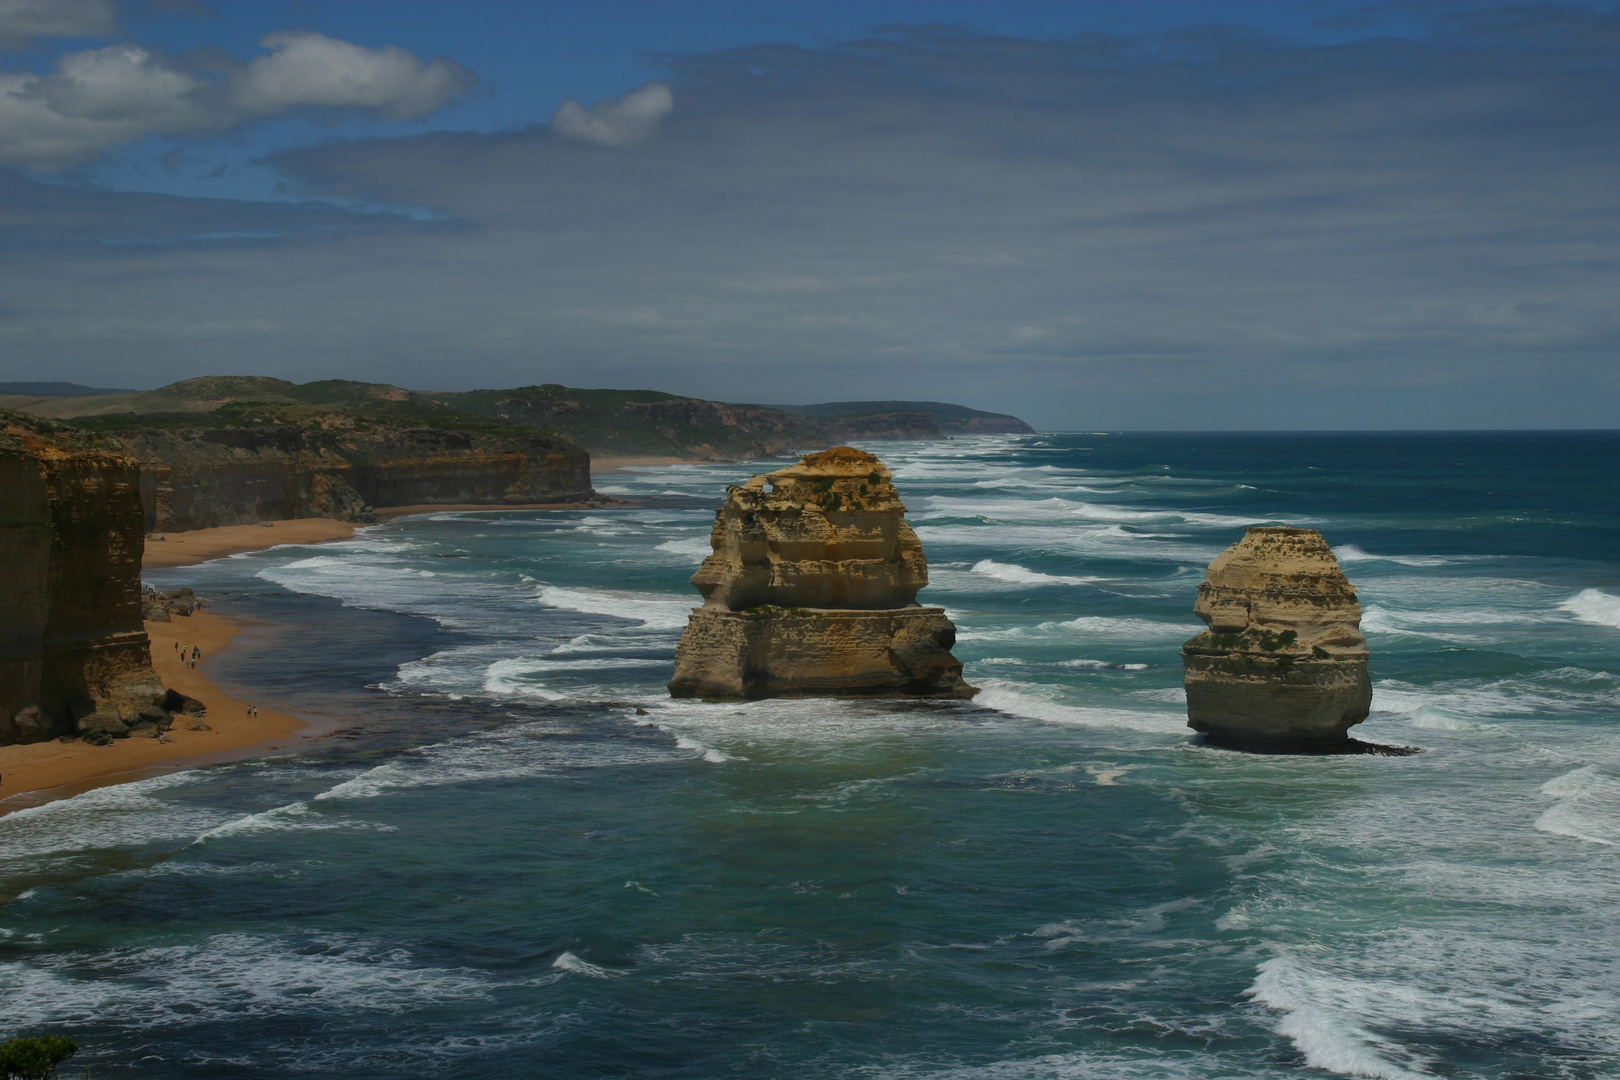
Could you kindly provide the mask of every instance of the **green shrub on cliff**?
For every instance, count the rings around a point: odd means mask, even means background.
[[[60,1063],[78,1051],[78,1045],[73,1039],[58,1035],[16,1038],[0,1044],[0,1076],[10,1080],[42,1080],[51,1076]]]

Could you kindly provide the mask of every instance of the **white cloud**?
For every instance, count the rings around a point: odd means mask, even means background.
[[[108,36],[116,30],[116,13],[112,0],[0,0],[0,49],[18,48],[28,45],[32,39],[39,37]]]
[[[200,96],[207,85],[163,64],[161,60],[139,46],[121,45],[64,56],[57,73],[46,78],[31,74],[0,74],[0,163],[47,165],[69,164],[88,159],[106,147],[134,141],[153,131],[182,132],[206,126],[209,111]]]
[[[0,164],[21,164],[41,169],[65,168],[90,160],[105,150],[155,134],[193,134],[222,131],[249,121],[302,108],[352,109],[391,119],[415,118],[442,108],[477,82],[476,76],[443,57],[428,63],[397,47],[366,48],[313,33],[272,34],[260,42],[271,52],[241,66],[220,85],[189,73],[172,60],[136,44],[125,44],[65,54],[53,74],[0,73]]]
[[[654,82],[643,85],[616,98],[599,102],[587,108],[572,98],[565,98],[549,122],[551,129],[564,136],[611,147],[628,147],[647,139],[673,108],[673,95],[666,85]]]
[[[353,108],[370,111],[392,119],[416,118],[437,110],[476,84],[476,76],[444,57],[426,63],[408,51],[392,46],[372,50],[313,32],[287,32],[268,35],[261,42],[272,54],[252,60],[233,80],[232,98],[244,110],[265,116],[301,107]]]

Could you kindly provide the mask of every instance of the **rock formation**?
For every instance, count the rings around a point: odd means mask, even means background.
[[[592,499],[587,453],[566,439],[526,430],[490,432],[424,427],[368,426],[364,431],[310,424],[188,429],[140,428],[116,432],[141,465],[141,493],[148,531],[176,531],[304,517],[366,520],[370,507],[429,504],[518,504]]]
[[[875,456],[846,446],[803,457],[796,465],[729,488],[710,535],[713,551],[691,580],[706,600],[692,615],[677,648],[672,696],[741,699],[783,696],[873,696],[968,697],[977,691],[962,680],[961,665],[950,653],[956,631],[942,609],[916,606],[916,593],[927,584],[927,566],[917,536],[901,517],[905,512],[888,471]]]
[[[143,628],[140,570],[143,530],[136,462],[113,440],[15,414],[0,414],[0,744],[37,741],[77,733],[127,734],[133,725],[167,726],[169,717],[161,707],[165,692],[151,666],[148,640]]]
[[[1209,566],[1205,582],[1200,585],[1194,610],[1210,629],[1185,642],[1183,656],[1189,726],[1223,743],[1260,746],[1328,744],[1345,741],[1347,729],[1367,718],[1371,699],[1367,642],[1359,630],[1361,605],[1329,547],[1317,531],[1290,527],[1250,527],[1241,540],[1221,553]]]

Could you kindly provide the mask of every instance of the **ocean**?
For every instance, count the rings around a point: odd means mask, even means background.
[[[779,462],[641,467],[607,477],[600,488],[636,505],[591,511],[438,513],[368,527],[349,542],[268,550],[147,576],[162,588],[187,585],[258,624],[211,667],[220,683],[318,717],[336,733],[302,752],[174,772],[0,817],[0,1035],[65,1032],[82,1045],[67,1075],[169,1078],[347,1077],[1142,1078],[1292,1077],[1603,1078],[1620,1074],[1620,433],[1364,435],[1038,435],[880,445],[931,563],[923,602],[947,607],[977,699],[965,702],[791,700],[729,705],[670,700],[663,689],[722,489]],[[1206,563],[1256,522],[1322,530],[1362,598],[1376,697],[1359,740],[1421,749],[1411,756],[1266,756],[1207,747],[1186,728],[1178,646],[1201,627],[1190,611]]]

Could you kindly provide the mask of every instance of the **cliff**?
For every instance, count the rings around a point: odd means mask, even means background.
[[[732,699],[783,696],[883,696],[968,697],[977,691],[962,680],[962,665],[950,654],[956,631],[941,608],[918,607],[914,597],[927,583],[926,560],[886,467],[873,455],[846,446],[803,457],[796,465],[730,487],[711,532],[712,552],[691,580],[705,598],[703,607],[694,611],[676,649],[676,672],[669,687],[672,696]]]
[[[0,743],[33,742],[85,730],[127,732],[129,723],[150,719],[155,730],[165,722],[164,691],[152,669],[148,641],[142,626],[140,570],[143,528],[136,461],[114,441],[17,414],[0,414]]]
[[[337,451],[351,463],[351,483],[366,501],[375,507],[462,503],[501,505],[589,500],[595,496],[590,484],[590,459],[585,450],[565,439],[544,433],[519,429],[499,433],[423,427],[359,432],[341,438]]]
[[[102,422],[141,463],[141,497],[148,531],[177,531],[303,517],[367,520],[370,508],[422,504],[514,504],[577,501],[591,498],[588,454],[566,440],[525,429],[465,430],[365,422],[349,414],[286,415],[281,412],[245,414],[238,409],[231,427],[124,427],[116,421]]]
[[[942,437],[938,425],[924,412],[904,412],[826,421],[764,406],[710,401],[650,391],[587,390],[550,384],[512,389],[422,395],[426,399],[472,414],[505,422],[537,426],[562,433],[599,455],[663,455],[687,458],[768,457],[807,447],[830,445],[850,438],[925,439]]]
[[[1243,745],[1321,744],[1346,740],[1348,728],[1367,718],[1371,700],[1367,642],[1359,630],[1360,604],[1328,545],[1316,530],[1282,527],[1250,527],[1243,538],[1220,554],[1210,565],[1193,609],[1210,629],[1184,643],[1183,656],[1189,726],[1218,740]]]
[[[141,495],[146,531],[168,532],[305,517],[326,517],[350,521],[362,519],[368,502],[349,482],[350,465],[324,433],[285,428],[256,429],[222,428],[169,430],[143,429],[118,433],[121,442],[139,462]]]

